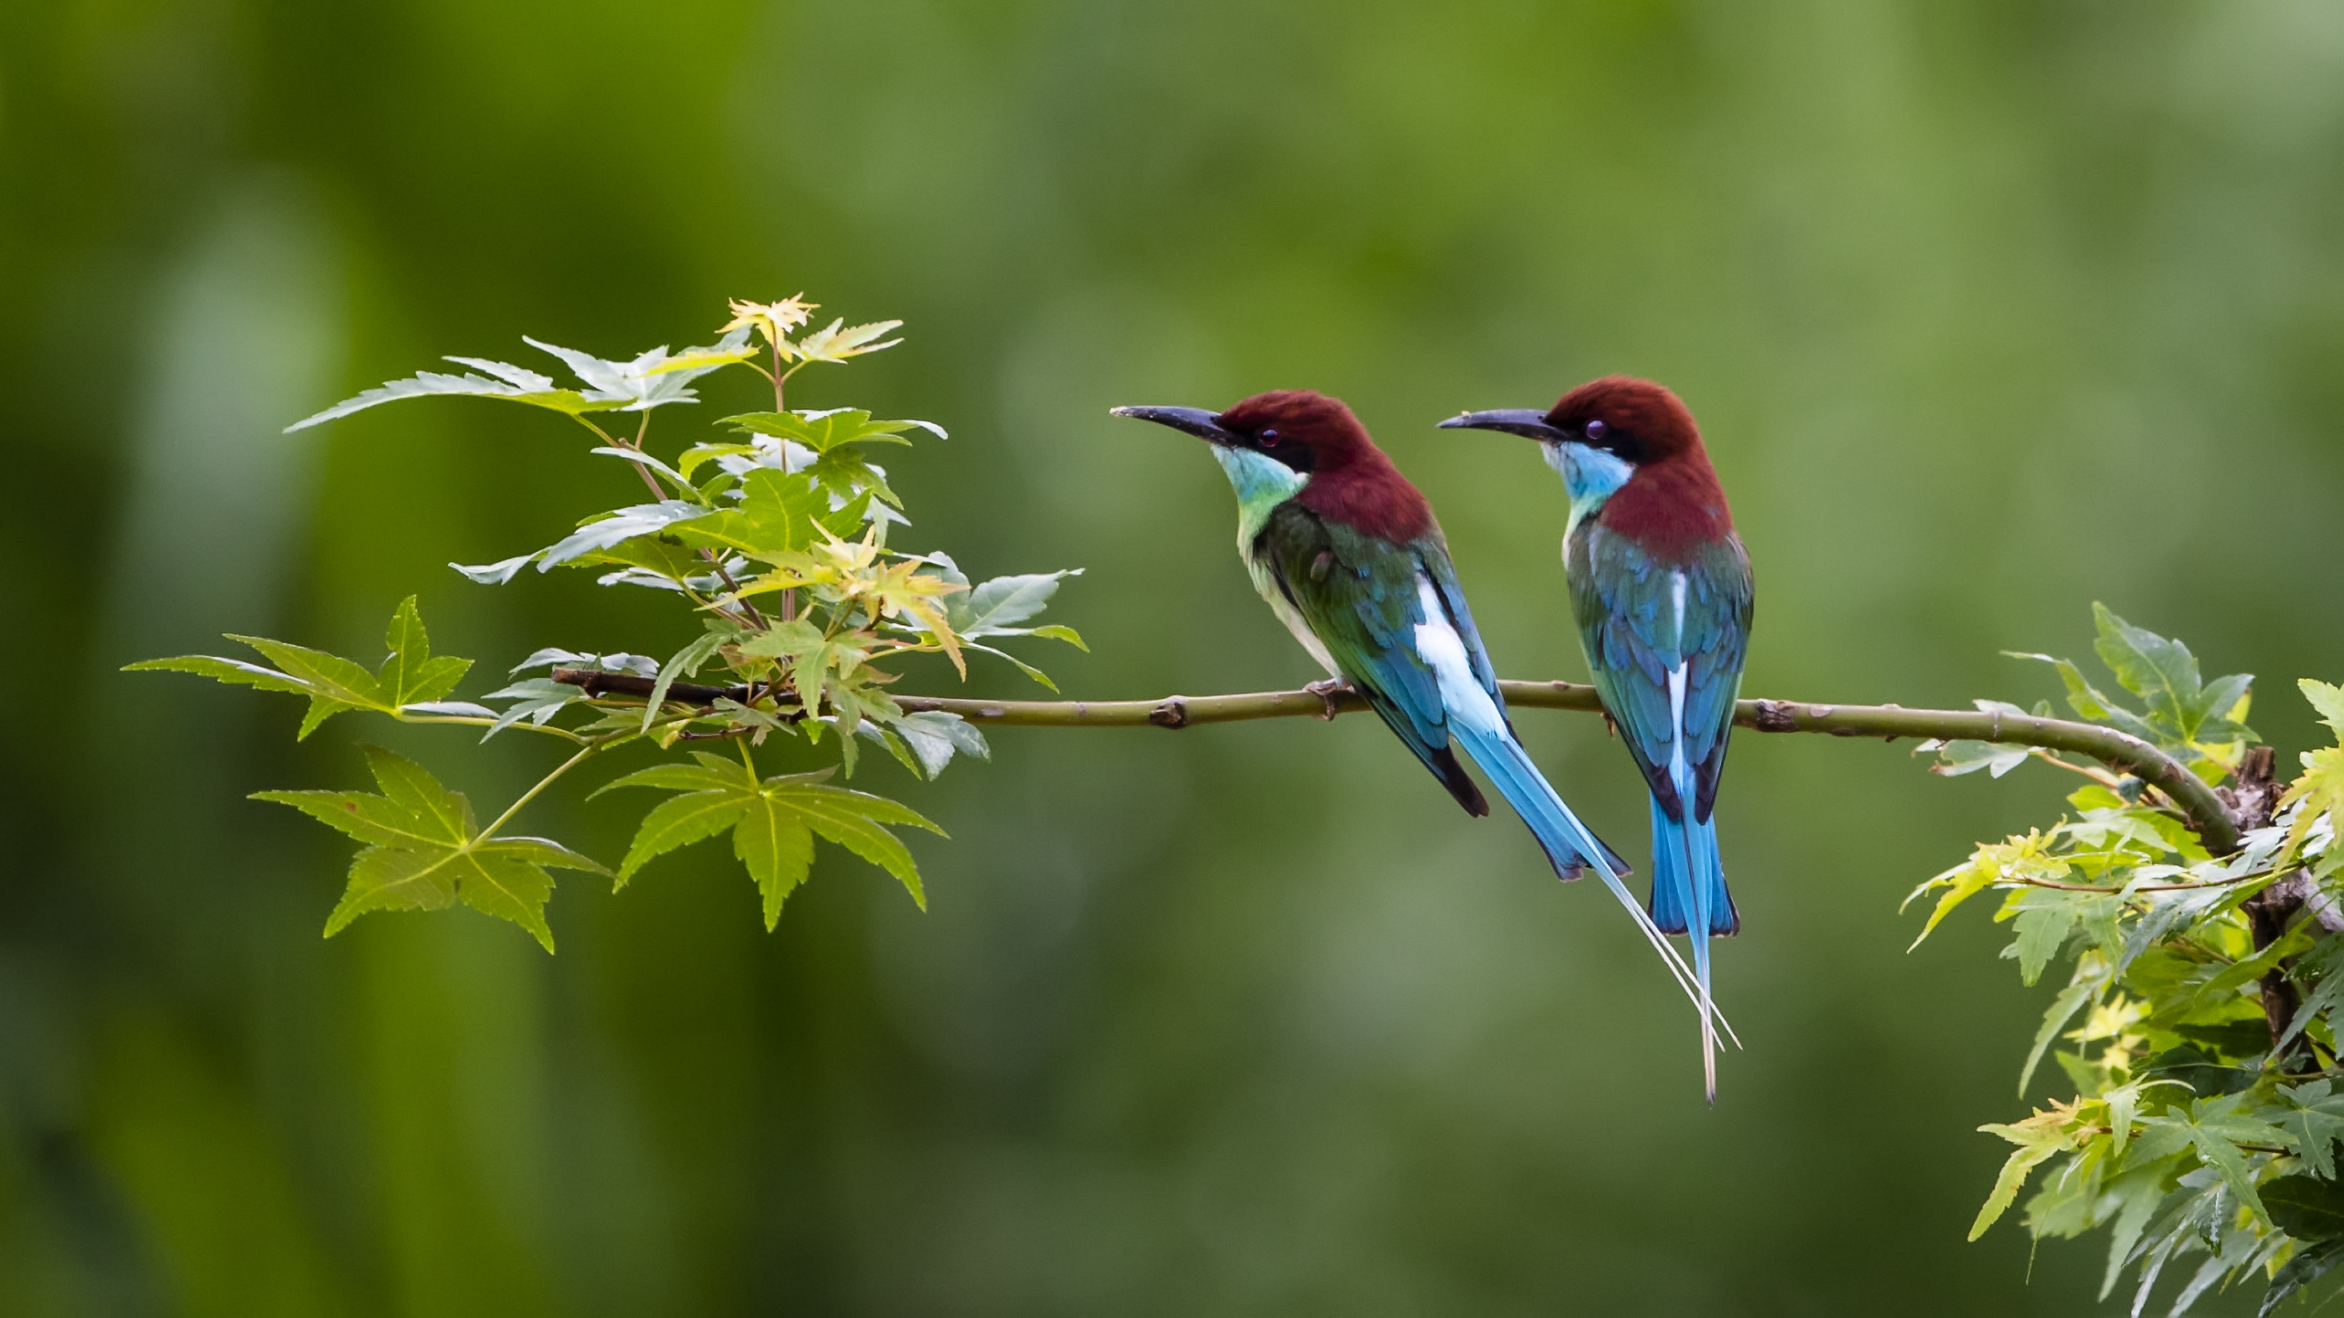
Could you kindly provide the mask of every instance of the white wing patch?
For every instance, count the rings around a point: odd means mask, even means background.
[[[1422,620],[1414,627],[1415,649],[1435,674],[1444,708],[1452,720],[1480,731],[1493,732],[1503,729],[1504,721],[1489,693],[1474,679],[1466,647],[1449,618],[1428,575],[1418,572],[1417,579]]]
[[[1684,750],[1684,709],[1688,672],[1686,663],[1681,662],[1668,673],[1672,743],[1670,769],[1671,781],[1675,784],[1681,800],[1689,798],[1688,773]]]
[[[1688,579],[1682,571],[1671,574],[1671,591],[1674,610],[1674,634],[1672,646],[1678,661],[1668,673],[1671,744],[1671,778],[1682,800],[1690,801],[1690,783],[1685,757],[1684,712],[1688,680],[1688,662],[1683,655]]]

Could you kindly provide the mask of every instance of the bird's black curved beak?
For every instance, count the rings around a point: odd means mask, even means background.
[[[1533,409],[1501,409],[1465,413],[1439,422],[1439,427],[1448,429],[1469,428],[1499,431],[1521,435],[1545,442],[1564,442],[1575,438],[1570,433],[1546,423],[1546,412]]]
[[[1233,447],[1239,445],[1239,437],[1219,424],[1217,414],[1204,409],[1168,406],[1128,406],[1112,408],[1110,415],[1149,421],[1191,434],[1214,444]]]

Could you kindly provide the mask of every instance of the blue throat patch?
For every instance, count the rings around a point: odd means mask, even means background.
[[[1628,482],[1635,470],[1634,465],[1611,453],[1578,443],[1565,441],[1542,444],[1546,459],[1563,479],[1570,502],[1566,539],[1586,517],[1598,511],[1608,499]]]
[[[1308,483],[1309,477],[1260,452],[1214,445],[1211,451],[1223,468],[1238,498],[1240,513],[1239,543],[1241,548],[1250,545],[1266,523],[1272,510],[1298,493]]]

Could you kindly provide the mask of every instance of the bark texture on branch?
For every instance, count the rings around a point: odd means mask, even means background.
[[[2243,757],[2231,784],[2217,792],[2243,832],[2268,825],[2284,789],[2274,776],[2275,754],[2269,746],[2256,746]],[[2303,908],[2311,887],[2300,870],[2276,880],[2242,904],[2258,952],[2280,939]],[[2289,975],[2291,960],[2275,965],[2260,979],[2259,992],[2273,1049],[2277,1049],[2300,1004],[2299,994]]]

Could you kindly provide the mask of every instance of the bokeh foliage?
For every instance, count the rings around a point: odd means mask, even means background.
[[[24,686],[0,731],[0,1310],[41,1313],[1030,1312],[2079,1312],[2101,1281],[2093,1251],[1961,1239],[1993,1177],[1972,1125],[2001,1111],[2042,1005],[1993,962],[1997,932],[1954,920],[1909,957],[1896,899],[1971,844],[2058,812],[2051,784],[1922,781],[1889,747],[1806,738],[1742,738],[1719,815],[1749,934],[1721,951],[1721,986],[1747,1042],[1704,1114],[1678,1007],[1594,893],[1557,888],[1518,829],[1463,819],[1366,721],[1019,737],[921,802],[955,840],[924,849],[930,915],[866,872],[810,885],[771,937],[726,858],[679,853],[670,881],[555,905],[558,959],[484,920],[375,921],[319,942],[341,853],[252,789],[362,782],[360,754],[333,728],[288,752],[270,702],[112,671],[234,630],[361,652],[415,583],[445,653],[516,654],[586,607],[584,580],[491,591],[445,571],[553,539],[628,476],[545,463],[573,426],[490,407],[389,409],[286,440],[283,424],[443,351],[508,358],[515,329],[617,355],[651,324],[687,342],[724,295],[804,286],[911,321],[920,347],[860,365],[855,404],[953,429],[889,479],[975,576],[1043,562],[1087,567],[1076,623],[1097,652],[1051,668],[1076,695],[1252,689],[1314,676],[1230,561],[1227,497],[1193,451],[1112,428],[1104,408],[1312,384],[1352,401],[1441,511],[1491,651],[1508,675],[1576,674],[1557,559],[1563,499],[1531,456],[1429,429],[1459,407],[1531,406],[1614,368],[1675,385],[1701,416],[1761,579],[1751,694],[1918,705],[2057,693],[1998,650],[2082,651],[2087,601],[2194,645],[2210,670],[2335,676],[2344,607],[2325,562],[2344,476],[2344,20],[2321,4],[1405,4],[681,3],[666,6],[154,0],[0,10],[0,354],[12,499],[0,592]],[[1640,831],[1635,779],[1592,721],[1525,715],[1533,752],[1618,846]],[[2255,717],[2283,760],[2323,740],[2306,710],[2275,697]],[[507,800],[535,773],[513,747],[450,786]],[[587,807],[557,822],[599,856],[623,853],[629,821]],[[617,619],[627,650],[666,655],[685,641],[650,606]],[[1624,1101],[1651,1076],[1684,1105]]]

